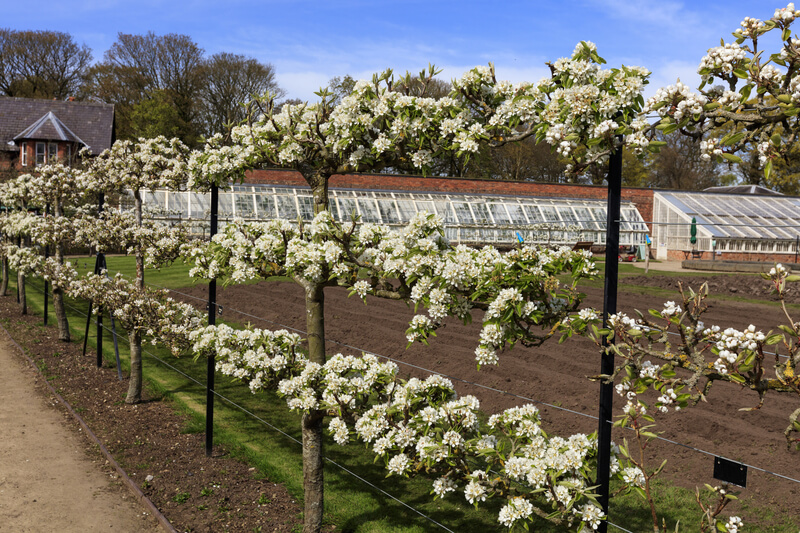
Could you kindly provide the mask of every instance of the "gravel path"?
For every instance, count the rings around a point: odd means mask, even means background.
[[[152,516],[139,505],[128,490],[116,481],[117,474],[86,439],[77,434],[77,425],[65,416],[42,383],[39,374],[23,359],[4,333],[0,332],[0,469],[0,532],[18,533],[50,531],[73,532],[115,531],[144,533],[163,531]]]

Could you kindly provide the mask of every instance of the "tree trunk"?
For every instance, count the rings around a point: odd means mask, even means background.
[[[64,293],[63,288],[57,286],[53,283],[52,293],[53,297],[53,304],[58,325],[59,333],[59,340],[65,342],[70,342],[70,333],[67,315],[64,304]],[[63,246],[58,242],[55,246],[55,257],[58,264],[63,265],[64,260],[63,255]],[[57,203],[55,209],[55,216],[61,216],[59,203]]]
[[[59,340],[65,342],[70,342],[70,333],[68,320],[64,304],[64,296],[62,288],[54,286],[52,290],[53,302],[56,317],[59,331]]]
[[[320,411],[313,411],[304,415],[302,421],[304,496],[305,500],[303,533],[318,533],[321,529],[323,516],[324,496],[323,444],[322,436],[324,413]],[[325,363],[324,312],[324,288],[321,284],[309,283],[305,285],[309,360],[321,365]]]
[[[141,332],[136,330],[129,334],[130,348],[130,372],[129,385],[125,402],[127,404],[135,404],[141,402],[142,398],[142,351]]]
[[[2,272],[2,280],[0,283],[0,296],[6,296],[8,291],[9,277],[9,273],[8,258],[4,255],[0,261]]]
[[[21,307],[21,314],[27,315],[27,305],[25,287],[25,278],[24,274],[20,271],[18,271],[18,300]]]
[[[142,335],[140,331],[135,331],[130,333],[129,337],[130,343],[130,365],[131,367],[128,392],[125,402],[129,404],[139,403],[142,398],[142,382],[143,378],[142,367]],[[144,258],[139,246],[137,246],[136,257],[137,277],[136,284],[136,288],[141,291],[144,287]],[[141,227],[142,223],[142,202],[139,190],[134,191],[135,207],[135,218],[137,226]]]

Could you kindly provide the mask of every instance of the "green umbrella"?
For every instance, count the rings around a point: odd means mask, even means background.
[[[690,243],[692,244],[696,244],[697,240],[697,230],[696,219],[694,216],[692,219],[690,230]]]

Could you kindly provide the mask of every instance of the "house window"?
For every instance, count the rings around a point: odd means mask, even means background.
[[[58,160],[58,144],[54,142],[50,142],[48,145],[48,149],[47,164],[55,164]]]
[[[66,146],[65,144],[64,155],[65,163],[63,163],[67,166],[71,166],[71,145],[67,144]]]
[[[35,165],[38,166],[45,164],[46,160],[46,143],[42,142],[37,142],[36,145],[35,161]]]
[[[21,145],[21,165],[23,166],[27,166],[28,162],[27,142],[23,142]]]

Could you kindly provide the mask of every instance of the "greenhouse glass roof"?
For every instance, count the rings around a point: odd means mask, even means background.
[[[329,193],[329,208],[338,221],[350,220],[354,214],[362,221],[397,226],[406,224],[419,211],[435,213],[442,217],[447,228],[447,236],[452,242],[477,243],[516,243],[519,235],[526,242],[573,243],[580,240],[601,243],[605,242],[606,201],[558,198],[544,198],[446,193],[331,189]],[[219,215],[222,222],[226,219],[263,220],[277,218],[310,220],[313,216],[313,199],[309,188],[262,185],[237,185],[219,194]],[[156,190],[143,192],[144,205],[184,219],[207,219],[210,207],[210,194]],[[633,203],[623,202],[621,212],[621,245],[642,244],[648,228]]]
[[[673,210],[683,214],[684,223],[689,222],[692,217],[696,218],[698,229],[714,239],[748,239],[793,240],[800,236],[800,197],[722,194],[687,192],[655,192],[656,203],[665,202]],[[657,217],[656,224],[663,224],[668,222]]]

